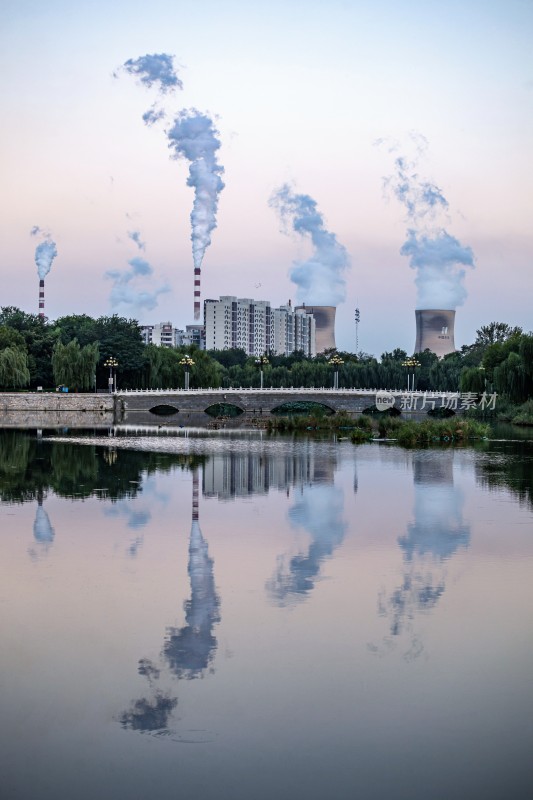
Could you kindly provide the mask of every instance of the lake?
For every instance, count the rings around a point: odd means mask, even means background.
[[[2,616],[0,773],[4,800],[109,799],[354,800],[529,799],[533,774],[533,439],[481,441],[476,447],[406,450],[384,442],[355,446],[346,439],[269,436],[261,431],[135,431],[120,427],[105,431],[0,431],[0,607]]]

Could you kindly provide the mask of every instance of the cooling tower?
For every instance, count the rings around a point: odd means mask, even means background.
[[[416,339],[414,352],[418,353],[428,349],[440,357],[455,351],[454,336],[454,330],[455,310],[426,309],[415,311],[416,323]]]
[[[39,282],[39,316],[44,318],[44,279],[40,279]]]
[[[336,306],[319,306],[303,305],[296,307],[296,310],[302,309],[314,316],[316,327],[316,353],[319,354],[331,349],[336,349],[335,336],[335,322]]]

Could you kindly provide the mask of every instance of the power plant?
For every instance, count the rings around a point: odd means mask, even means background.
[[[415,310],[416,324],[416,338],[414,352],[419,353],[427,349],[433,352],[440,358],[447,354],[455,351],[454,332],[455,310],[429,309]]]
[[[316,325],[316,353],[319,354],[331,349],[336,349],[335,336],[335,324],[336,306],[321,306],[317,305],[313,306],[303,304],[302,306],[297,306],[295,311],[302,310],[313,315]]]

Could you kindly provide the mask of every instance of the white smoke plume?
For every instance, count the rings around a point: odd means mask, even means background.
[[[141,84],[148,88],[155,86],[161,94],[167,94],[178,89],[183,89],[183,84],[181,80],[178,76],[174,66],[174,56],[168,54],[163,53],[159,54],[149,54],[133,59],[129,59],[124,63],[120,69],[137,78]],[[113,77],[118,77],[118,70]]]
[[[157,88],[159,98],[172,93],[177,89],[183,89],[183,84],[174,67],[174,56],[164,53],[159,54],[148,54],[135,59],[128,59],[114,74],[114,78],[118,77],[118,72],[123,71],[137,78],[142,85],[149,89],[153,87]],[[146,125],[150,126],[167,116],[165,110],[157,101],[152,104],[149,110],[144,113],[142,118]]]
[[[209,116],[194,109],[181,111],[176,117],[173,126],[166,132],[173,158],[184,158],[190,162],[187,185],[193,188],[195,193],[191,217],[191,235],[193,259],[195,271],[195,318],[199,318],[199,296],[200,268],[207,248],[211,243],[211,233],[217,226],[216,217],[219,195],[224,186],[221,176],[225,170],[217,161],[217,152],[221,145],[218,132]]]
[[[127,234],[130,239],[136,244],[139,249],[143,251],[146,249],[146,245],[144,241],[142,241],[140,232],[137,230],[132,231],[128,231]]]
[[[154,270],[148,261],[140,257],[134,257],[128,261],[129,268],[121,270],[117,269],[107,271],[104,276],[114,281],[110,295],[110,303],[113,308],[126,307],[133,313],[138,314],[143,311],[150,311],[157,307],[159,295],[170,291],[170,287],[166,284],[153,288],[153,281]],[[127,232],[129,237],[140,249],[145,250],[145,244],[141,239],[140,231]]]
[[[313,247],[313,253],[308,260],[295,262],[289,273],[292,281],[297,285],[297,301],[317,305],[336,305],[345,299],[346,291],[345,281],[343,274],[349,266],[349,258],[345,247],[337,241],[336,235],[325,228],[323,216],[317,209],[317,204],[309,195],[295,194],[288,185],[284,183],[270,198],[269,205],[277,210],[281,219],[284,224],[291,223],[294,231],[303,237],[310,237]]]
[[[463,304],[467,294],[464,284],[465,267],[474,267],[474,255],[471,248],[463,245],[446,231],[444,224],[450,221],[447,216],[449,205],[439,187],[419,175],[418,166],[427,149],[427,140],[419,134],[411,134],[411,144],[414,148],[414,155],[410,158],[400,154],[394,160],[395,172],[384,180],[384,189],[392,193],[407,211],[406,218],[408,225],[406,241],[400,250],[401,254],[409,257],[411,269],[416,270],[417,308],[422,309],[440,308],[453,309]],[[389,144],[389,153],[397,152],[399,144]],[[377,145],[384,144],[384,140],[378,140]]]
[[[193,109],[181,111],[175,119],[173,126],[167,133],[170,148],[173,152],[173,158],[186,158],[190,163],[187,185],[195,189],[195,194],[191,218],[192,230],[191,237],[194,266],[200,268],[206,249],[211,243],[211,233],[216,227],[216,215],[218,204],[218,197],[224,186],[221,176],[225,169],[217,163],[217,151],[221,145],[219,135],[210,117]]]
[[[40,279],[44,279],[50,271],[54,259],[57,255],[57,250],[55,242],[51,238],[49,233],[38,226],[33,226],[30,232],[30,236],[38,236],[43,239],[37,246],[35,252],[35,261]]]

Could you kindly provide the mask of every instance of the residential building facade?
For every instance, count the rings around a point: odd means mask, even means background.
[[[208,350],[220,350],[238,348],[243,350],[250,356],[259,356],[265,353],[289,355],[297,350],[302,350],[308,357],[316,354],[314,317],[303,310],[295,311],[290,303],[277,309],[272,309],[269,301],[240,298],[233,296],[222,296],[217,300],[208,299],[204,303],[205,345]]]

